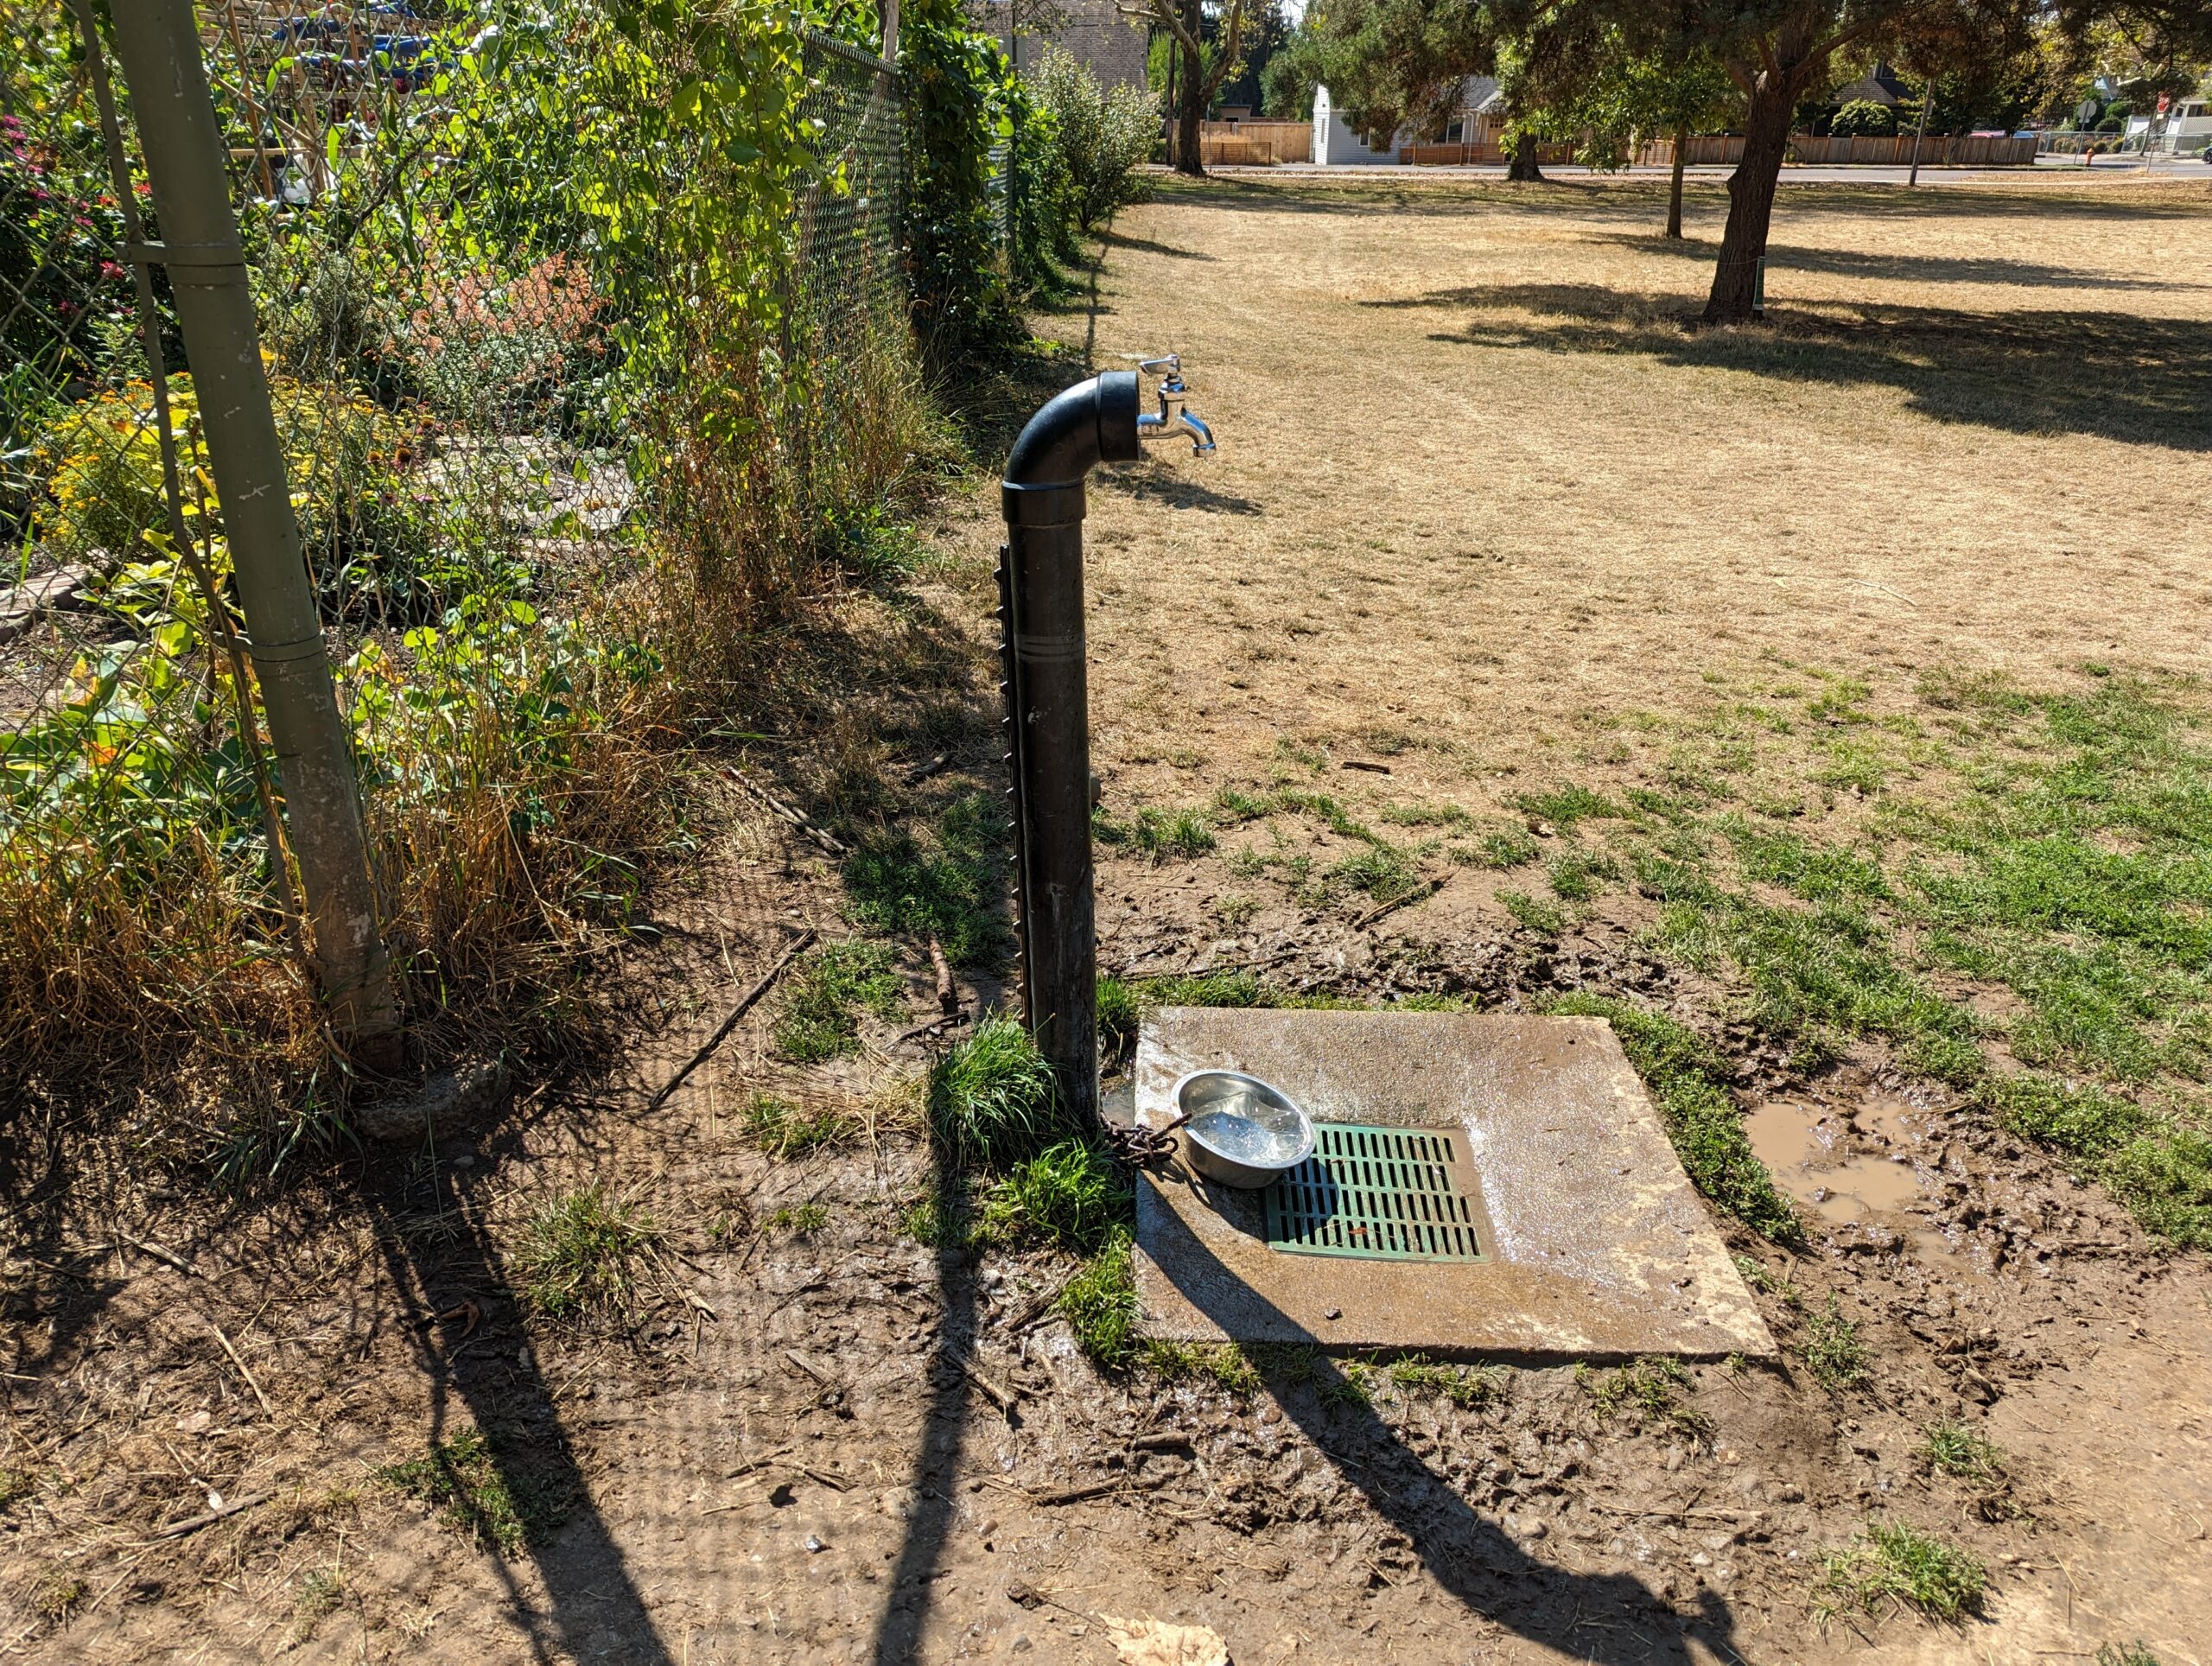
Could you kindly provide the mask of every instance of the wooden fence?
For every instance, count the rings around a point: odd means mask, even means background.
[[[1503,164],[1510,160],[1509,149],[1497,141],[1477,143],[1408,143],[1399,148],[1398,161],[1406,165],[1452,165]],[[1575,148],[1572,143],[1542,143],[1537,146],[1537,160],[1542,166],[1571,163]]]
[[[1793,135],[1789,153],[1789,161],[1806,165],[1908,165],[1913,158],[1913,136],[1838,137]],[[1920,160],[1923,166],[2032,166],[2037,151],[2035,137],[1929,135],[1921,141]],[[1745,142],[1741,136],[1694,136],[1687,142],[1684,161],[1690,165],[1733,165],[1741,160]],[[1656,142],[1642,148],[1634,159],[1639,165],[1671,166],[1674,149],[1670,142]]]
[[[1201,160],[1206,166],[1268,166],[1312,160],[1312,124],[1307,122],[1277,120],[1243,120],[1236,122],[1207,122],[1201,124]]]

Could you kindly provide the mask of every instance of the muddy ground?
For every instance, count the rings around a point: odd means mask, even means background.
[[[663,936],[607,970],[628,992],[634,1045],[603,1069],[524,1078],[495,1122],[424,1148],[351,1160],[281,1201],[222,1214],[116,1161],[25,1227],[9,1266],[0,1653],[37,1661],[940,1661],[991,1656],[1110,1663],[1105,1618],[1148,1615],[1212,1627],[1243,1666],[1304,1661],[2051,1661],[2139,1637],[2169,1666],[2207,1658],[2212,1281],[2203,1258],[2163,1251],[2107,1199],[1865,1044],[1811,1073],[1727,1020],[1727,990],[1640,947],[1649,906],[1624,889],[1548,934],[1514,923],[1491,871],[1435,862],[1441,888],[1386,915],[1286,882],[1260,823],[1189,862],[1109,850],[1100,881],[1106,969],[1144,974],[1256,965],[1277,985],[1365,1000],[1458,992],[1510,1010],[1569,989],[1624,995],[1690,1018],[1730,1048],[1752,1138],[1815,1229],[1796,1256],[1721,1221],[1783,1353],[1775,1368],[1696,1364],[1669,1409],[1611,1411],[1571,1369],[1505,1369],[1477,1405],[1335,1364],[1251,1389],[1096,1371],[1035,1300],[1070,1270],[1052,1257],[927,1248],[903,1224],[930,1176],[910,1094],[935,1004],[919,944],[902,945],[909,1011],[869,1022],[859,1057],[802,1075],[770,1055],[771,1001],[661,1110],[645,1103],[802,926],[846,934],[834,862],[734,795],[696,874],[657,901]],[[1969,366],[1923,388],[1896,345],[1809,347],[1802,379],[1751,372],[1590,296],[1691,296],[1696,264],[1651,245],[1648,194],[1282,191],[1239,181],[1124,215],[1088,307],[1045,324],[1095,354],[1178,347],[1225,455],[1210,475],[1165,460],[1094,493],[1094,697],[1109,817],[1322,774],[1351,807],[1447,798],[1484,817],[1555,774],[1622,785],[1664,768],[1666,738],[1591,715],[1686,711],[1785,659],[1891,685],[1963,660],[2053,682],[2093,652],[2155,671],[2190,661],[2206,623],[2202,572],[2156,558],[2204,494],[2206,289],[2138,274],[2202,268],[2212,224],[2202,194],[1995,187],[1908,213],[1893,194],[1805,191],[1776,238],[1804,256],[1770,291],[1914,325],[1921,351],[1985,351],[1962,317],[2012,334],[2013,380]],[[836,807],[840,771],[906,783],[918,810],[990,776],[988,564],[994,496],[984,481],[932,531],[949,563],[918,591],[950,659],[910,662],[821,747],[753,760],[805,803]],[[512,1246],[537,1203],[589,1180],[632,1194],[670,1230],[671,1255],[619,1319],[553,1324],[517,1306]],[[1819,1618],[1821,1558],[1878,1517],[1935,1530],[1990,1565],[1986,1612],[1955,1627],[1891,1611]],[[513,1554],[483,1545],[385,1475],[474,1429],[515,1514]],[[741,1138],[736,1108],[764,1084],[854,1108],[871,1130],[841,1150],[772,1163]],[[1916,1451],[1935,1419],[1965,1421],[2007,1453],[2004,1474],[1974,1485],[1931,1472]],[[1831,1300],[1865,1338],[1869,1379],[1837,1391],[1814,1382],[1803,1351]],[[2134,363],[2093,409],[2060,372],[2102,341]],[[1537,276],[1614,337],[1566,340],[1557,296],[1500,292]],[[1295,852],[1326,864],[1331,836],[1304,829]],[[2075,331],[2032,354],[2061,304]]]

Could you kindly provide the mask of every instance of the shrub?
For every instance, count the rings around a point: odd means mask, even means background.
[[[442,514],[438,495],[409,476],[418,429],[365,398],[280,379],[270,389],[305,554],[329,606],[419,617],[433,609],[460,572],[435,573],[431,563]],[[57,547],[75,556],[104,550],[116,562],[140,559],[166,547],[168,526],[162,467],[150,386],[137,381],[73,409],[48,444],[54,458],[51,509],[42,531]],[[170,378],[169,397],[190,513],[197,512],[189,482],[207,478],[209,466],[190,377]],[[217,527],[220,521],[211,497],[206,509]]]
[[[1041,1151],[1068,1130],[1051,1070],[1019,1021],[1001,1016],[985,1019],[931,1069],[928,1089],[928,1112],[932,1133],[953,1160],[999,1170]]]
[[[1104,89],[1090,68],[1058,47],[1046,47],[1036,79],[1038,102],[1053,118],[1056,144],[1068,188],[1069,206],[1081,228],[1087,233],[1109,219],[1118,207],[1139,200],[1143,182],[1137,166],[1148,157],[1157,140],[1159,112],[1152,94],[1128,84]]]
[[[1897,131],[1896,113],[1890,106],[1871,100],[1854,100],[1842,105],[1830,122],[1830,134],[1841,137],[1893,137]]]

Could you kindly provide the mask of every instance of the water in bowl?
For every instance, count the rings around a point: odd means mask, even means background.
[[[1293,1110],[1269,1103],[1247,1091],[1238,1091],[1195,1115],[1189,1124],[1192,1134],[1212,1149],[1234,1160],[1260,1167],[1286,1167],[1299,1151],[1305,1135],[1300,1119]]]

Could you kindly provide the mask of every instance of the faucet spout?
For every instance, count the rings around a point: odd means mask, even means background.
[[[1186,409],[1180,413],[1180,425],[1192,435],[1194,456],[1202,458],[1216,455],[1217,446],[1209,425],[1196,415]]]

